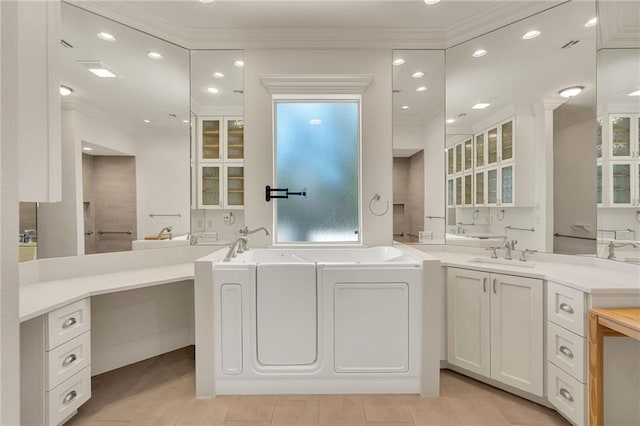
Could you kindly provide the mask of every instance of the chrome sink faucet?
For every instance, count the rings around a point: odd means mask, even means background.
[[[232,258],[236,256],[236,253],[243,253],[247,248],[248,239],[244,237],[240,237],[230,245],[230,247],[226,255],[223,260],[223,262],[229,262]]]
[[[627,246],[631,246],[635,248],[640,248],[640,246],[634,243],[628,243],[614,244],[613,241],[610,241],[608,247],[608,255],[607,259],[611,260],[615,259],[615,248],[618,248]]]
[[[504,243],[505,255],[505,260],[512,260],[511,253],[511,251],[515,249],[515,245],[518,241],[516,240],[507,241],[506,238]]]
[[[172,226],[166,226],[168,227],[164,227],[159,233],[156,238],[159,241],[166,231],[169,235],[171,240],[172,238],[172,233],[171,235],[172,230]]]
[[[245,237],[251,234],[253,234],[261,230],[263,230],[264,231],[266,236],[270,236],[271,232],[268,228],[264,227],[260,227],[253,230],[249,230],[247,226],[245,226],[239,230],[239,233]]]

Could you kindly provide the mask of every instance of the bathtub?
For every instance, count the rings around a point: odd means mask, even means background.
[[[350,249],[253,249],[239,255],[228,262],[216,261],[213,266],[213,373],[215,392],[219,394],[334,393],[414,393],[420,390],[422,262],[393,246]]]

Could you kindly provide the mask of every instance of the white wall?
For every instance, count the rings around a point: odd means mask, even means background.
[[[226,209],[222,210],[214,209],[197,209],[191,210],[191,232],[203,238],[199,241],[202,243],[210,242],[210,239],[202,233],[217,233],[217,241],[220,243],[230,243],[241,236],[238,231],[244,226],[244,210],[232,210]],[[232,212],[232,217],[229,224],[224,222],[223,214]],[[256,228],[258,226],[252,226],[250,229]],[[253,242],[254,235],[250,238]]]
[[[380,193],[383,202],[392,200],[392,155],[391,84],[392,72],[391,65],[392,55],[391,50],[348,51],[315,50],[311,51],[291,50],[248,50],[244,52],[245,65],[245,135],[246,147],[245,169],[246,173],[245,222],[249,227],[273,226],[273,205],[264,201],[264,186],[273,184],[272,98],[259,79],[259,75],[278,74],[372,74],[375,78],[362,96],[362,190],[361,194],[363,243],[372,246],[390,244],[392,240],[392,215],[390,210],[386,215],[379,217],[370,213],[367,206],[374,193]],[[253,246],[265,246],[271,243],[271,238],[256,235],[252,236]]]

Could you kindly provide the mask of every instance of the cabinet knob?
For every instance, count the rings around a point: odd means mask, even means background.
[[[74,390],[73,390],[67,394],[64,398],[62,402],[64,403],[62,404],[67,404],[73,401],[77,396],[77,392]]]
[[[570,392],[567,390],[563,388],[562,387],[559,391],[559,393],[562,397],[571,402],[575,401],[574,400],[574,399]]]
[[[571,305],[570,305],[566,303],[562,303],[559,305],[559,309],[570,314],[574,314],[574,310]]]
[[[559,350],[561,353],[569,358],[574,358],[574,355],[571,350],[567,347],[563,345],[564,346],[560,346]]]
[[[76,318],[74,317],[72,317],[63,322],[62,327],[64,329],[66,329],[76,324],[77,322]]]
[[[62,363],[62,367],[66,367],[72,363],[77,360],[77,356],[75,354],[71,354],[65,358]]]

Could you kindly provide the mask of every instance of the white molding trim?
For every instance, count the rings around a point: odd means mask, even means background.
[[[514,105],[510,105],[496,112],[487,118],[475,124],[472,128],[474,134],[481,132],[488,128],[498,124],[503,121],[517,115],[516,109]]]
[[[264,87],[273,95],[282,94],[361,94],[365,92],[374,79],[374,75],[362,74],[301,74],[297,75],[291,74],[276,74],[272,75],[258,75]]]

